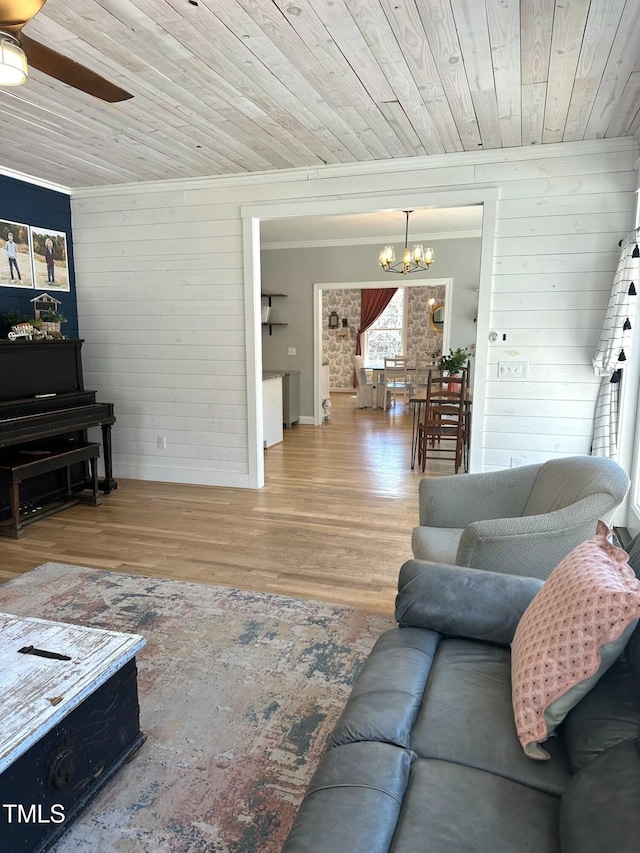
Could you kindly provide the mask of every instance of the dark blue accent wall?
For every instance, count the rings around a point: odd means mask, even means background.
[[[60,310],[68,320],[62,327],[63,334],[70,338],[78,338],[78,325],[71,220],[70,199],[68,195],[0,175],[0,219],[66,232],[70,285],[70,292],[62,292],[52,287],[50,294],[61,301]],[[0,314],[15,310],[28,315],[33,315],[33,307],[30,300],[44,291],[39,289],[0,287]]]

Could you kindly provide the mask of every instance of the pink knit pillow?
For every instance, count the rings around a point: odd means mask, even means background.
[[[576,547],[554,570],[521,618],[512,643],[512,697],[517,733],[526,754],[533,758],[548,759],[550,755],[538,745],[547,739],[568,713],[593,686],[619,655],[634,629],[640,614],[640,581],[627,563],[627,553],[612,544],[610,529],[600,520],[595,536]]]

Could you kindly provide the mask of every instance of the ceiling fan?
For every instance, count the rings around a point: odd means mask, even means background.
[[[41,10],[47,0],[0,0],[0,87],[16,85],[26,82],[28,74],[27,64],[52,77],[104,101],[112,103],[129,99],[134,96],[124,90],[112,84],[94,72],[61,54],[33,40],[22,32],[23,27]]]

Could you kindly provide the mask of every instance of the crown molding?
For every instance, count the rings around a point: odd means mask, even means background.
[[[386,245],[402,243],[402,238],[397,233],[392,236],[354,238],[350,239],[346,238],[320,240],[261,243],[261,250],[293,249],[314,248],[347,247],[358,245]],[[454,239],[478,238],[482,237],[482,229],[473,230],[411,235],[409,244],[432,242]]]
[[[67,195],[71,195],[72,191],[71,188],[61,185],[24,173],[1,166],[0,167],[0,175],[47,189]]]
[[[78,188],[67,190],[73,198],[81,199],[144,193],[214,189],[254,184],[286,183],[290,182],[396,173],[471,165],[544,159],[593,154],[601,154],[639,150],[640,144],[634,137],[619,137],[498,149],[471,151],[331,165],[251,172],[233,175],[208,176]]]

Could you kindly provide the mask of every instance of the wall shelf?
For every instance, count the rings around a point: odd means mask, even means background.
[[[288,324],[289,323],[273,322],[268,322],[266,323],[262,323],[262,326],[268,326],[269,328],[269,335],[272,335],[272,327],[275,326],[287,326]]]
[[[261,297],[268,300],[268,305],[271,309],[273,298],[286,298],[289,294],[275,293],[261,293]],[[269,326],[269,335],[272,335],[274,326],[287,326],[289,323],[275,322],[270,321],[268,322],[263,322],[261,326]]]

